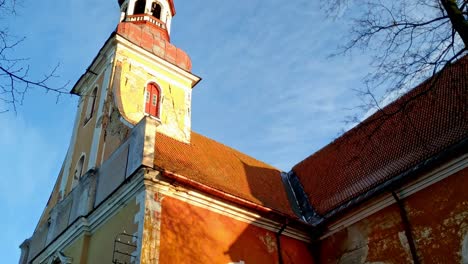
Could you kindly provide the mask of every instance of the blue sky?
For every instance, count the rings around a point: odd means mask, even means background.
[[[287,171],[295,164],[333,140],[345,126],[343,122],[346,116],[354,113],[349,109],[359,103],[351,89],[362,85],[361,81],[368,69],[365,56],[357,54],[352,57],[327,58],[346,37],[345,25],[341,19],[334,21],[326,18],[316,1],[300,0],[286,2],[278,0],[254,0],[232,1],[206,0],[175,0],[177,13],[172,26],[172,42],[190,54],[194,66],[193,72],[204,79],[193,92],[193,130],[235,148]],[[38,90],[29,93],[16,115],[12,113],[0,114],[0,165],[3,173],[0,188],[2,223],[5,228],[0,246],[5,252],[2,256],[4,263],[16,263],[19,257],[19,244],[31,234],[46,203],[67,151],[78,101],[76,97],[63,96],[57,101],[54,95]],[[39,76],[60,62],[58,85],[70,81],[69,90],[84,71],[117,25],[119,14],[116,0],[92,0],[42,1],[24,0],[15,18],[0,19],[1,25],[8,24],[12,33],[26,37],[25,42],[14,51],[21,56],[29,58],[32,76]]]

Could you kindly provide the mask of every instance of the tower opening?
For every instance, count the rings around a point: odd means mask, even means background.
[[[134,15],[143,14],[145,13],[146,1],[147,0],[138,0],[135,2],[134,11]]]
[[[152,5],[152,16],[160,20],[161,20],[161,13],[162,9],[160,4],[155,2],[153,2]]]
[[[76,165],[73,178],[72,185],[72,189],[77,185],[79,181],[82,176],[84,167],[85,155],[83,154],[80,158],[77,164]]]
[[[154,83],[150,83],[147,87],[146,93],[145,108],[145,112],[150,115],[155,117],[159,117],[159,109],[160,103],[159,105],[160,99],[160,91],[158,86]]]

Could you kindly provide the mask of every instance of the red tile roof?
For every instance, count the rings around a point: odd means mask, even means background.
[[[293,171],[297,176],[302,184],[311,204],[319,214],[324,214],[394,177],[404,172],[453,145],[460,142],[468,137],[468,57],[466,56],[432,79],[423,83],[393,103],[384,108],[384,112],[378,112],[316,153],[294,166]]]
[[[219,191],[277,211],[287,215],[295,217],[290,207],[282,180],[280,171],[269,165],[213,140],[196,133],[192,131],[190,144],[183,143],[159,133],[156,136],[156,143],[154,165],[158,168],[184,177],[199,184],[215,189]]]

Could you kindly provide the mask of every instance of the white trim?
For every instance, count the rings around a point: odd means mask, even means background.
[[[154,79],[151,79],[147,81],[145,86],[143,95],[144,99],[143,105],[144,107],[143,112],[145,115],[157,120],[157,121],[161,122],[161,116],[163,97],[163,92],[160,84]],[[150,84],[153,83],[156,85],[159,92],[158,112],[159,117],[158,115],[157,117],[153,116],[148,113],[146,113],[146,96],[148,85]]]
[[[129,128],[131,129],[132,128],[136,126],[134,125],[129,122],[124,118],[121,116],[120,116],[119,120],[125,125]]]
[[[127,15],[132,15],[134,12],[135,0],[129,0],[128,5],[127,11]]]
[[[86,99],[86,105],[87,105],[86,109],[84,122],[83,127],[86,127],[88,123],[89,123],[93,116],[95,116],[97,111],[96,106],[96,100],[98,95],[97,93],[99,90],[99,85],[96,84],[97,79],[96,79],[94,84],[90,87],[94,87],[94,88],[90,90],[91,94],[84,97],[88,97]],[[94,91],[96,91],[96,94],[93,99],[93,103],[94,105],[92,111],[90,108],[89,99],[94,96],[93,95]]]
[[[115,215],[133,199],[137,197],[150,191],[159,193],[217,213],[245,223],[251,224],[258,227],[274,232],[281,230],[282,224],[276,222],[252,212],[227,203],[206,195],[206,194],[179,186],[174,186],[167,182],[155,179],[160,172],[153,170],[141,169],[134,174],[130,181],[122,186],[111,196],[96,208],[87,218],[81,217],[53,242],[40,254],[33,259],[43,261],[49,257],[55,252],[63,250],[84,234],[92,234],[99,228],[106,223],[108,219]],[[282,234],[289,237],[308,243],[311,241],[309,235],[305,232],[289,227],[287,227]],[[142,239],[142,234],[138,234],[138,239]],[[138,232],[142,231],[139,228]]]
[[[133,252],[130,254],[135,255],[136,259],[135,263],[140,263],[142,248],[143,237],[142,237],[144,233],[144,225],[145,215],[146,205],[145,200],[147,197],[146,192],[147,194],[147,190],[143,190],[135,196],[137,205],[139,205],[139,209],[138,213],[134,216],[134,224],[136,224],[138,228],[137,229],[137,233],[133,234],[136,238],[137,236],[137,241],[135,241],[137,246],[135,250],[137,252]]]
[[[82,152],[76,164],[75,165],[73,172],[72,185],[71,183],[70,191],[74,189],[78,184],[81,178],[87,170],[85,170],[86,157],[86,153]],[[83,162],[81,165],[81,170],[80,174],[76,180],[75,178],[75,173],[77,170],[78,165],[80,164],[81,160],[83,160]]]
[[[64,164],[64,169],[62,173],[62,177],[60,185],[59,194],[62,194],[61,198],[62,200],[65,196],[66,187],[69,180],[69,177],[71,169],[71,164],[75,148],[76,141],[78,130],[81,126],[80,122],[82,110],[84,110],[82,108],[84,104],[80,102],[78,106],[78,110],[76,115],[75,120],[72,137],[71,138],[69,145],[69,147]]]
[[[72,258],[66,256],[61,252],[57,252],[52,256],[51,256],[47,262],[44,262],[44,264],[54,264],[52,263],[56,260],[59,260],[61,264],[72,264],[73,260]]]
[[[466,154],[450,162],[445,164],[414,181],[405,185],[396,191],[397,195],[402,199],[407,198],[416,193],[460,171],[468,167],[468,154]],[[340,219],[328,225],[328,231],[320,239],[322,240],[332,235],[337,232],[346,228],[395,203],[395,200],[391,194],[385,194],[362,207],[355,210],[351,213]]]
[[[101,123],[99,126],[98,123],[99,119],[104,116],[103,115],[104,103],[107,97],[110,81],[111,72],[113,67],[112,68],[113,62],[108,62],[104,75],[103,83],[102,85],[100,99],[98,105],[98,109],[96,113],[96,124],[93,135],[92,143],[89,155],[90,157],[88,163],[88,170],[92,168],[97,166],[96,161],[98,153],[99,144],[101,140],[101,136],[103,128]]]
[[[120,209],[127,205],[129,201],[144,189],[143,180],[143,170],[139,170],[131,181],[118,190],[114,195],[108,198],[105,202],[95,209],[88,218],[82,217],[78,219],[75,223],[67,228],[65,232],[61,235],[53,242],[40,254],[33,259],[40,260],[39,263],[41,263],[48,258],[55,252],[63,250],[84,234],[89,234],[94,232],[106,222],[110,218],[120,211]]]
[[[98,77],[103,73],[106,68],[106,63],[102,62],[111,61],[115,57],[115,53],[116,45],[115,38],[110,38],[101,49],[95,57],[93,61],[87,69],[91,70],[98,75],[90,74],[89,71],[85,72],[75,84],[70,92],[78,94],[85,93],[88,91],[86,89],[92,86],[90,84],[95,84]],[[80,90],[85,89],[84,92]]]
[[[283,224],[264,217],[256,213],[243,209],[238,206],[230,204],[200,192],[180,186],[176,186],[162,180],[157,180],[157,171],[147,173],[152,176],[146,179],[151,180],[151,184],[146,184],[163,195],[175,198],[184,202],[197,206],[242,222],[254,225],[273,232],[277,232],[281,230]],[[283,234],[289,237],[309,243],[311,240],[307,233],[297,229],[288,227],[283,232]]]

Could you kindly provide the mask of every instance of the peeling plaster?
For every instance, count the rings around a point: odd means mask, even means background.
[[[432,228],[428,227],[426,227],[421,231],[420,236],[423,239],[430,239],[432,232]]]
[[[347,252],[340,257],[338,264],[362,264],[366,261],[369,249],[368,245],[361,247],[349,252]]]
[[[411,256],[411,253],[409,243],[406,235],[404,231],[400,232],[399,231],[398,235],[400,242],[401,245],[404,249],[406,253],[410,256]]]
[[[136,196],[136,202],[138,206],[139,204],[139,212],[135,215],[134,219],[134,223],[138,226],[138,230],[136,234],[132,234],[136,237],[137,237],[136,241],[132,241],[137,243],[137,248],[134,250],[137,251],[131,254],[136,256],[136,263],[140,263],[141,252],[142,246],[142,238],[144,227],[145,204],[145,197],[146,199],[145,191],[143,191],[137,195]]]
[[[347,229],[347,235],[348,239],[345,245],[345,251],[338,261],[338,264],[362,264],[366,262],[369,253],[368,238],[367,231],[363,230],[358,226],[352,226]]]
[[[276,240],[268,233],[264,236],[259,236],[259,238],[263,243],[266,247],[269,254],[270,252],[270,254],[276,251],[277,249]]]

